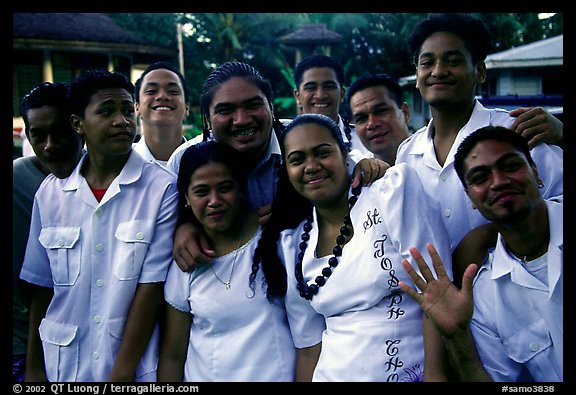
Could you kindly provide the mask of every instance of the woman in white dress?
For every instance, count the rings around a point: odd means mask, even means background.
[[[315,113],[297,116],[287,127],[280,140],[284,162],[270,221],[264,230],[255,264],[256,269],[285,265],[287,273],[286,307],[294,342],[298,350],[297,380],[328,381],[406,381],[445,380],[435,368],[446,362],[443,354],[434,352],[441,338],[436,334],[426,346],[431,349],[425,365],[423,331],[436,331],[424,317],[418,305],[399,288],[398,281],[411,281],[402,267],[402,259],[412,260],[409,247],[425,248],[426,243],[434,243],[443,259],[450,263],[450,246],[447,233],[438,214],[430,208],[417,174],[405,164],[390,167],[384,176],[368,187],[350,190],[351,181],[347,167],[347,154],[337,125],[327,117]]]
[[[165,286],[166,311],[158,372],[158,381],[293,381],[296,353],[289,328],[283,298],[273,289],[264,287],[264,279],[285,288],[285,272],[283,267],[277,272],[250,276],[254,251],[261,232],[256,212],[248,209],[242,191],[246,175],[242,167],[243,160],[236,151],[222,144],[210,141],[190,146],[181,158],[178,185],[181,198],[181,214],[188,217],[204,228],[217,255],[212,262],[196,268],[189,272],[182,272],[174,260],[169,270]],[[281,280],[272,280],[276,274]]]

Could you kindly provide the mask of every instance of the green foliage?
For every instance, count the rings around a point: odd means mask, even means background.
[[[176,47],[176,21],[177,15],[173,13],[110,13],[106,14],[121,27],[132,32],[137,36],[150,42],[163,46],[171,47]]]
[[[340,34],[343,40],[332,48],[331,55],[343,64],[346,84],[365,73],[387,73],[396,77],[403,77],[414,73],[411,55],[407,49],[407,39],[416,24],[426,13],[192,13],[164,14],[131,13],[125,14],[109,14],[119,25],[141,37],[160,44],[176,47],[176,22],[184,23],[187,28],[183,38],[185,72],[192,94],[192,107],[197,108],[204,81],[213,69],[226,61],[237,60],[252,64],[266,77],[270,80],[274,91],[275,107],[281,117],[293,116],[295,111],[293,93],[294,85],[292,76],[295,64],[295,48],[282,45],[281,37],[296,30],[304,23],[325,23],[327,28]],[[494,52],[563,33],[563,14],[557,14],[547,20],[540,20],[537,13],[481,13],[473,15],[483,19],[493,34]],[[194,123],[195,131],[200,130],[199,116],[192,114],[190,118]]]

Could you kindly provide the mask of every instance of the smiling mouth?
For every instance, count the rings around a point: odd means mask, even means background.
[[[225,212],[221,211],[217,212],[214,212],[207,214],[207,217],[214,219],[216,218],[217,219],[222,218],[224,216]]]
[[[249,128],[251,129],[246,129],[236,130],[233,132],[233,136],[236,137],[248,137],[252,136],[256,133],[256,129],[254,128]]]
[[[499,204],[503,202],[507,202],[517,194],[514,193],[503,193],[496,196],[491,200],[491,204],[493,205],[495,204]]]
[[[304,183],[308,185],[313,185],[324,181],[325,179],[326,181],[326,177],[313,177],[315,178],[311,178],[304,180]]]
[[[369,137],[369,140],[374,140],[385,137],[388,133],[386,132],[380,132],[378,133],[373,135]]]

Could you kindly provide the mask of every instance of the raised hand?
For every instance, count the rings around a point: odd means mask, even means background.
[[[469,324],[471,320],[474,307],[473,303],[472,284],[477,268],[475,264],[469,265],[464,272],[462,282],[462,289],[457,288],[448,276],[441,258],[432,244],[427,244],[427,249],[430,255],[435,273],[429,267],[419,251],[414,247],[410,248],[410,252],[417,264],[421,274],[417,272],[407,259],[403,260],[402,264],[414,283],[421,293],[406,283],[401,281],[399,285],[402,290],[415,300],[440,333],[447,338],[459,335],[464,331],[468,331]]]

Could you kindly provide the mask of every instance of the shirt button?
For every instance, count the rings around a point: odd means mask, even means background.
[[[102,210],[99,207],[97,210],[96,208],[95,214],[97,217],[101,217],[103,214]]]
[[[93,352],[93,354],[92,355],[94,360],[98,360],[99,358],[99,353],[97,352]]]
[[[97,244],[96,247],[96,251],[98,252],[102,252],[104,248],[102,244]]]
[[[539,346],[538,343],[533,342],[531,343],[530,344],[530,350],[534,352],[538,351],[539,350]]]
[[[443,210],[443,215],[446,217],[450,217],[451,213],[451,209],[449,208],[447,208]]]
[[[64,241],[61,239],[60,238],[57,242],[58,247],[63,247],[64,245]]]
[[[145,237],[144,236],[143,232],[137,232],[136,236],[137,240],[141,240]]]
[[[105,282],[101,279],[99,279],[96,281],[96,285],[99,287],[102,287],[104,283]]]
[[[446,173],[442,173],[440,176],[440,180],[442,181],[446,181],[447,177],[448,177]]]
[[[98,325],[101,321],[101,316],[99,315],[95,315],[94,318],[94,322],[98,323]]]

